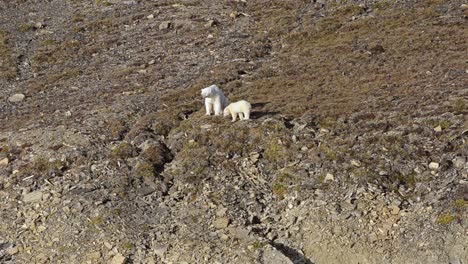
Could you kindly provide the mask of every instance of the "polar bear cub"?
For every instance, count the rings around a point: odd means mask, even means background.
[[[230,115],[231,113],[232,119],[232,123],[236,121],[237,114],[238,115],[240,120],[247,120],[250,118],[251,104],[244,100],[242,100],[237,102],[229,104],[224,110],[223,113],[225,117]]]
[[[204,99],[205,97],[205,101],[206,115],[211,115],[211,109],[214,108],[214,114],[217,115],[221,115],[223,108],[225,108],[228,104],[228,100],[224,94],[219,88],[219,87],[215,85],[211,85],[211,86],[201,89],[201,94]]]

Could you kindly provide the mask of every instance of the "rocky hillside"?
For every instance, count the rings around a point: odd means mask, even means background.
[[[468,30],[468,4],[462,0],[341,1],[253,0],[49,0],[13,0],[0,3],[0,263],[316,263],[468,263],[467,201],[468,197]],[[229,118],[205,116],[200,89],[212,84],[218,84],[233,102],[242,98],[253,104],[252,120],[232,123]]]

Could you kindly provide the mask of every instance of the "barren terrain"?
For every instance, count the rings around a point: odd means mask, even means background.
[[[0,2],[0,263],[318,263],[468,263],[467,201],[468,197],[468,2],[460,0],[342,1],[244,0],[143,0],[13,0]],[[229,118],[205,116],[200,89],[216,83],[232,102],[243,98],[253,104],[252,120],[231,123]]]

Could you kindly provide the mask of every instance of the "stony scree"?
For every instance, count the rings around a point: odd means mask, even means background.
[[[273,0],[266,6],[264,1],[168,1],[53,1],[16,0],[0,2],[0,96],[5,100],[0,106],[0,263],[409,263],[464,263],[468,255],[466,228],[468,169],[467,88],[465,10],[463,1],[320,1]],[[232,102],[243,99],[252,103],[251,120],[233,123],[227,118],[204,115],[200,88],[217,83]]]

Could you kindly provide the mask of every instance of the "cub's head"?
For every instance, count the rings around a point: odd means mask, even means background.
[[[219,88],[215,85],[211,85],[211,86],[201,89],[201,93],[202,97],[209,97],[214,95],[219,92]]]
[[[230,112],[229,107],[226,107],[223,111],[223,116],[226,117],[230,115]]]

